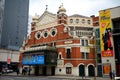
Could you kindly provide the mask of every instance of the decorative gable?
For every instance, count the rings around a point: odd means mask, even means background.
[[[57,18],[55,14],[50,13],[47,11],[46,10],[40,18],[39,21],[39,25],[43,25],[48,24],[53,22],[57,22]]]

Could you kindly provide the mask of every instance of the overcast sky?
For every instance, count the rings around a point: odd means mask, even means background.
[[[36,14],[40,16],[41,15],[43,14],[46,8],[46,5],[48,5],[48,11],[52,13],[57,14],[57,12],[59,8],[59,7],[63,2],[63,5],[67,12],[66,12],[68,16],[75,14],[79,14],[81,15],[88,16],[88,17],[92,15],[98,16],[99,15],[99,11],[105,9],[114,7],[119,6],[120,6],[120,0],[30,0],[29,9],[29,20],[28,35],[30,32],[31,28],[30,26],[32,25],[30,25],[32,17]]]
[[[34,16],[36,12],[38,15],[44,14],[42,13],[45,11],[46,7],[47,4],[48,6],[48,11],[53,13],[56,14],[60,5],[63,3],[64,7],[67,11],[67,13],[66,11],[67,15],[79,14],[82,15],[86,16],[97,15],[95,16],[99,15],[98,11],[105,9],[114,7],[119,6],[120,6],[120,0],[30,0],[29,11],[29,15]]]

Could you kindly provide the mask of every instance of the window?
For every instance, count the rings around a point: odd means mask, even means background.
[[[50,31],[52,37],[54,37],[57,33],[57,29],[56,28],[52,28]]]
[[[97,46],[100,45],[100,40],[96,40],[96,44]]]
[[[91,22],[90,20],[87,21],[89,25]]]
[[[79,19],[76,19],[76,23],[79,23]]]
[[[95,34],[96,38],[100,38],[100,29],[96,29]]]
[[[82,53],[82,58],[84,59],[88,59],[89,57],[89,53],[83,52]]]
[[[82,46],[84,46],[84,40],[80,40],[82,41]]]
[[[82,23],[84,24],[85,23],[85,19],[82,19]]]
[[[56,42],[52,42],[51,45],[51,46],[56,47]]]
[[[46,36],[48,35],[46,31],[44,34],[44,37],[48,37]]]
[[[88,46],[88,40],[87,39],[83,39],[81,40],[82,46]]]
[[[43,33],[43,37],[46,38],[48,37],[48,31],[46,29]]]
[[[60,72],[63,70],[59,69],[59,73]]]
[[[73,19],[70,19],[70,23],[73,23]]]
[[[66,58],[71,58],[71,54],[70,49],[67,49],[66,56]]]
[[[98,26],[99,26],[99,22],[96,22],[95,25]]]
[[[85,46],[89,45],[88,44],[88,40],[85,40]]]
[[[66,74],[71,74],[72,72],[72,68],[70,67],[66,67]]]
[[[60,60],[62,56],[60,55],[62,54],[59,54],[59,58]]]
[[[37,31],[39,32],[36,32],[35,37],[36,39],[40,39],[41,37],[41,32]]]
[[[97,54],[97,62],[100,63],[101,63],[101,54]]]

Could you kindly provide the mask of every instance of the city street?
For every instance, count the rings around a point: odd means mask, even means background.
[[[94,80],[94,78],[80,79],[82,78],[75,78],[71,77],[70,79],[70,77],[68,78],[64,77],[66,78],[62,77],[55,77],[43,76],[39,76],[35,77],[37,76],[32,77],[28,76],[24,77],[20,76],[0,76],[0,80]],[[101,78],[97,78],[97,80],[110,80],[107,78],[103,78],[105,79]]]
[[[52,80],[54,79],[50,79],[47,77],[30,77],[26,76],[28,77],[23,77],[11,76],[2,76],[1,75],[0,80]],[[61,80],[59,79],[57,79],[57,80]],[[56,80],[56,79],[55,79],[55,80]]]
[[[4,74],[0,76],[0,80],[94,80],[94,77],[86,77],[86,79],[82,79],[82,77],[70,76],[32,76],[34,75],[28,76],[29,75],[24,76],[20,74],[21,75],[16,75],[16,73],[11,73],[7,74]],[[96,80],[109,80],[109,78],[96,77]]]

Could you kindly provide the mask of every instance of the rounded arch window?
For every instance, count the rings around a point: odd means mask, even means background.
[[[52,37],[56,36],[57,32],[57,29],[56,28],[52,28],[50,32]]]
[[[35,37],[36,39],[40,39],[41,37],[41,32],[39,30],[37,33],[36,31]]]
[[[79,19],[76,19],[76,23],[79,23]]]
[[[85,19],[82,19],[82,23],[84,24],[85,23]]]
[[[70,19],[70,23],[73,23],[73,19]]]
[[[90,24],[92,22],[89,20],[87,20],[88,24]]]
[[[44,30],[43,35],[44,38],[47,38],[48,36],[48,30]]]

